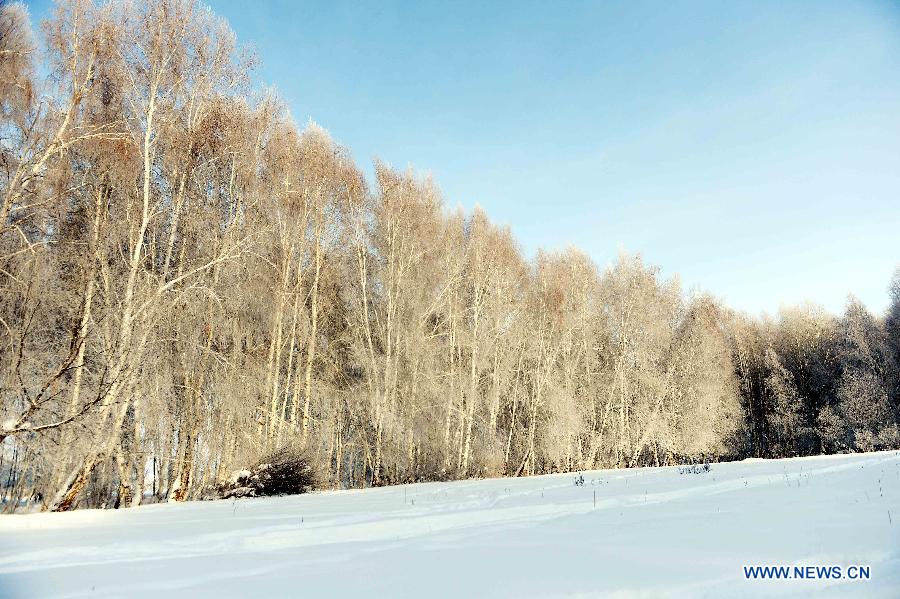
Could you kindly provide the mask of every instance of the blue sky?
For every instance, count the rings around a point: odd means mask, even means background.
[[[365,166],[377,155],[393,165],[433,172],[449,206],[480,204],[495,221],[510,225],[526,251],[576,245],[603,267],[622,249],[639,252],[667,274],[679,273],[685,286],[709,291],[734,307],[756,313],[810,300],[839,313],[851,291],[877,313],[887,307],[887,285],[900,260],[900,4],[892,2],[369,2],[209,1],[214,11],[228,19],[242,42],[255,46],[262,62],[258,80],[278,87],[300,124],[311,118],[326,128]],[[33,2],[33,16],[45,13],[45,2]]]

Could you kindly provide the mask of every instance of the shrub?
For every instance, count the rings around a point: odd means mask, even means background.
[[[900,448],[900,427],[896,424],[892,424],[882,428],[875,439],[874,443],[876,449],[883,450],[888,450]]]
[[[295,446],[286,446],[264,456],[251,467],[234,472],[230,478],[219,485],[217,491],[220,498],[254,497],[302,494],[317,488],[319,481],[318,473],[308,452]]]

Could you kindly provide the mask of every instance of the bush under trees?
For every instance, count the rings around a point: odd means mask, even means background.
[[[250,467],[236,471],[229,478],[218,485],[216,494],[221,498],[255,497],[302,494],[316,489],[320,484],[318,472],[309,453],[294,446],[288,445],[266,455]]]

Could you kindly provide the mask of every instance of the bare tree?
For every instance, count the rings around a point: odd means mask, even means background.
[[[46,509],[65,510],[78,506],[125,507],[147,501],[200,498],[234,470],[274,453],[309,456],[327,483],[340,487],[490,475],[520,475],[594,468],[670,464],[683,460],[765,457],[898,447],[900,410],[900,274],[891,282],[892,304],[882,320],[852,298],[841,319],[808,304],[758,319],[728,310],[711,296],[683,293],[677,277],[667,279],[638,255],[620,254],[604,271],[576,248],[525,255],[509,228],[495,225],[483,210],[448,209],[432,178],[376,162],[372,187],[347,151],[316,123],[299,129],[276,92],[251,86],[252,54],[238,47],[233,31],[196,0],[164,0],[148,3],[61,0],[36,39],[23,5],[0,2],[0,470],[0,499],[10,511],[24,501],[40,501]]]

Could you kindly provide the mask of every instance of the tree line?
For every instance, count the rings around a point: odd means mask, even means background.
[[[900,271],[894,276],[888,313],[875,317],[853,297],[840,317],[809,305],[784,310],[775,318],[750,318],[705,294],[689,293],[636,255],[622,254],[603,270],[575,248],[526,257],[509,229],[494,224],[482,210],[448,209],[431,178],[376,162],[368,179],[347,152],[317,125],[297,127],[277,93],[252,85],[253,54],[240,47],[227,24],[196,0],[163,0],[145,3],[62,0],[37,33],[21,3],[0,4],[0,488],[6,511],[32,502],[52,510],[197,498],[223,477],[268,452],[293,444],[314,455],[328,487],[352,487],[480,476],[506,476],[750,457],[777,457],[900,447]]]

